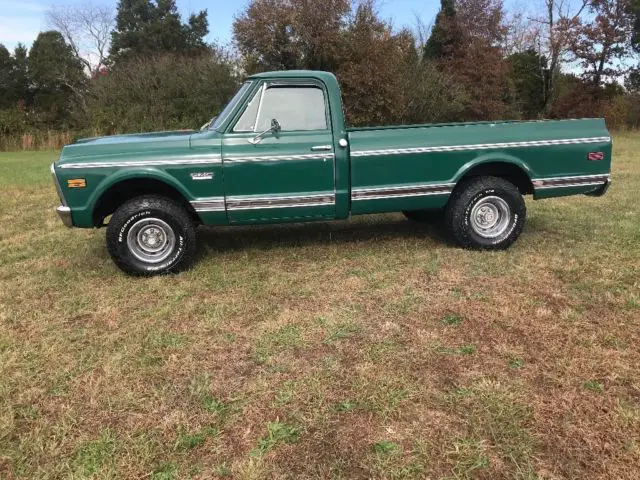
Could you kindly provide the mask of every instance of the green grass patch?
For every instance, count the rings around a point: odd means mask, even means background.
[[[602,382],[595,380],[589,380],[585,382],[584,381],[583,386],[585,389],[595,393],[602,393],[604,390],[604,385]]]
[[[457,347],[451,347],[440,345],[436,345],[435,349],[437,353],[444,355],[472,355],[476,353],[477,349],[476,345],[472,344],[468,344]]]
[[[373,445],[373,449],[375,453],[384,454],[388,454],[397,452],[400,450],[400,446],[392,441],[386,440],[382,440],[377,442]]]
[[[508,360],[508,364],[509,368],[514,369],[519,369],[523,367],[525,363],[523,359],[518,357],[515,357]]]
[[[352,336],[356,334],[360,331],[362,327],[357,324],[353,322],[341,322],[334,325],[331,325],[328,329],[325,337],[323,341],[327,345],[347,339]]]
[[[299,429],[288,424],[277,421],[267,423],[267,436],[260,438],[256,447],[252,452],[252,456],[259,456],[263,455],[281,443],[295,443],[301,434]]]
[[[447,326],[457,326],[461,325],[464,320],[460,315],[450,313],[444,316],[441,322]]]
[[[179,435],[175,447],[178,450],[189,450],[200,447],[206,442],[207,438],[217,436],[218,430],[212,427],[207,427],[203,429],[195,432],[184,432]]]
[[[86,442],[80,445],[74,457],[73,462],[74,470],[80,475],[84,477],[91,477],[95,475],[104,468],[115,462],[116,442],[112,432],[104,429],[98,439]]]

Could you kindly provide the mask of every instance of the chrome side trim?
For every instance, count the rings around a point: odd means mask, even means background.
[[[335,193],[323,193],[321,194],[272,197],[249,197],[243,196],[227,197],[227,210],[245,210],[260,209],[283,208],[324,206],[335,204]]]
[[[161,160],[143,160],[137,161],[133,160],[129,161],[99,162],[73,163],[61,164],[58,168],[67,169],[92,168],[127,167],[146,166],[162,166],[185,165],[208,165],[219,164],[223,161],[220,155],[213,155],[209,156],[185,157],[175,159]]]
[[[210,212],[225,212],[225,198],[222,196],[218,197],[212,197],[202,198],[198,200],[190,202],[195,211],[199,213]]]
[[[597,175],[567,176],[563,177],[554,177],[539,179],[533,179],[532,184],[536,190],[540,190],[556,188],[562,188],[588,186],[601,186],[606,183],[610,182],[611,178],[610,174],[599,174]]]
[[[560,145],[582,144],[597,143],[604,143],[612,141],[610,137],[588,137],[585,138],[549,140],[517,142],[482,144],[446,146],[422,147],[391,149],[351,151],[351,157],[358,157],[380,155],[412,154],[419,153],[446,152],[473,150],[480,150],[509,148],[530,147]]]
[[[285,161],[306,160],[325,160],[334,158],[334,153],[328,153],[324,154],[311,154],[289,155],[258,156],[250,156],[224,157],[224,163],[234,163],[257,162]]]
[[[451,193],[455,185],[454,183],[449,183],[445,184],[422,184],[394,187],[358,188],[352,189],[351,197],[354,201],[398,198],[409,197],[435,195],[447,195]]]

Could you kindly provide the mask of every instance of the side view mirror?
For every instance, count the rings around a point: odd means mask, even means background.
[[[271,133],[275,135],[281,131],[281,126],[275,118],[271,120],[271,125],[269,129],[262,132],[255,137],[248,140],[250,143],[255,145],[261,142],[264,137],[268,134]]]

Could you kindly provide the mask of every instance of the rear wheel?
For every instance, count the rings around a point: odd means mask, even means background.
[[[118,267],[129,274],[146,276],[178,272],[188,267],[195,256],[196,242],[196,233],[194,223],[186,209],[170,199],[156,196],[141,196],[128,201],[118,208],[109,221],[106,234],[108,251]]]
[[[526,215],[526,207],[523,199],[517,187],[511,183],[501,178],[488,176],[475,178],[460,185],[455,189],[449,201],[445,211],[445,220],[447,227],[455,239],[463,246],[468,248],[497,250],[509,247],[520,235],[524,227]]]

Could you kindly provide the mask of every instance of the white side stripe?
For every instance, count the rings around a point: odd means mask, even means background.
[[[222,160],[220,155],[213,155],[209,156],[187,157],[181,157],[173,159],[140,160],[104,162],[68,163],[59,164],[59,168],[64,169],[95,168],[125,167],[154,166],[192,165],[207,165],[220,164]]]
[[[197,165],[221,164],[222,160],[221,155],[212,155],[210,156],[188,157],[181,157],[174,159],[140,160],[104,162],[66,163],[59,165],[59,168],[68,169],[91,168],[126,167],[149,166]],[[226,163],[284,161],[295,160],[319,160],[334,159],[334,154],[311,154],[289,155],[228,157],[223,160]]]
[[[583,144],[596,143],[606,143],[611,141],[611,137],[590,137],[584,138],[549,140],[499,143],[447,146],[421,147],[393,149],[369,150],[361,150],[351,151],[351,157],[358,157],[380,155],[414,154],[419,153],[446,152],[477,150],[529,147],[559,145]]]
[[[333,159],[335,154],[331,153],[332,154],[311,154],[289,155],[258,156],[240,156],[234,157],[232,156],[224,158],[224,163],[265,162],[274,161],[315,160],[320,160]]]

